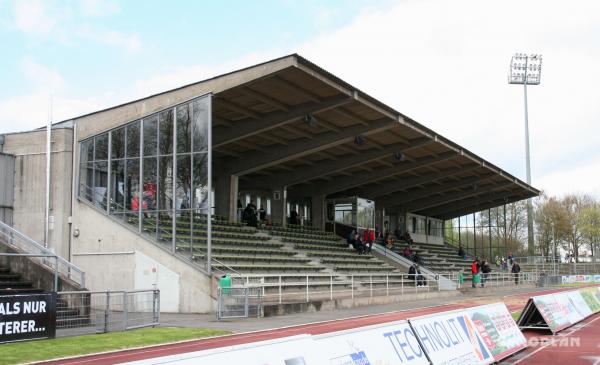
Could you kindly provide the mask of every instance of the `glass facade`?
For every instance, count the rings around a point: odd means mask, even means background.
[[[79,197],[107,213],[137,228],[139,232],[151,235],[156,241],[170,245],[173,250],[188,253],[193,257],[203,256],[207,242],[207,215],[209,211],[209,170],[210,166],[209,145],[211,98],[208,94],[92,137],[81,142],[80,150]]]

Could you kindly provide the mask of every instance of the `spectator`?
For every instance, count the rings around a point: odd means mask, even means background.
[[[413,258],[412,257],[412,250],[410,246],[411,245],[406,245],[403,251],[403,256],[409,259]]]
[[[255,206],[253,206],[252,202],[248,203],[242,214],[242,220],[246,222],[248,226],[258,227],[257,226],[257,216]]]
[[[479,270],[478,259],[474,260],[471,266],[472,280],[472,287],[475,288],[476,286],[476,275],[478,275],[479,271]]]
[[[387,249],[392,249],[394,244],[394,240],[391,234],[388,233],[386,237],[385,244]]]
[[[512,252],[509,252],[508,255],[508,263],[509,265],[513,265],[513,256]]]
[[[402,239],[402,234],[400,229],[399,227],[395,229],[394,233],[397,239]]]
[[[466,257],[465,256],[465,252],[463,246],[462,248],[462,244],[459,244],[458,252],[458,256],[462,258]]]
[[[508,267],[506,259],[503,256],[501,259],[501,267],[503,271],[509,270],[508,269]]]
[[[290,224],[294,225],[298,225],[298,212],[296,210],[292,210],[290,213]]]
[[[354,246],[355,242],[356,230],[352,230],[349,234],[347,238],[347,243],[348,243],[353,246]]]
[[[414,263],[409,269],[408,276],[409,274],[409,280],[413,280],[418,287],[422,286],[426,286],[426,282],[425,279],[421,273],[421,272],[417,263]]]
[[[354,248],[358,251],[359,254],[364,254],[366,251],[366,247],[363,243],[360,238],[360,234],[356,233],[358,234],[355,234],[355,238],[354,240],[355,244]]]
[[[520,266],[519,265],[516,261],[514,261],[512,266],[511,271],[514,275],[515,285],[518,285],[519,283],[519,274],[521,270]]]
[[[263,206],[261,204],[260,210],[259,208],[259,213],[260,221],[265,221],[266,219],[266,212]]]
[[[486,259],[482,260],[481,269],[482,274],[481,281],[481,287],[484,287],[485,283],[485,282],[488,278],[491,271],[490,265]]]
[[[408,243],[408,244],[412,244],[414,242],[408,231],[402,236],[401,240],[402,239]]]
[[[367,230],[364,231],[363,240],[363,242],[367,249],[366,252],[371,254],[373,242],[375,241],[375,235],[374,231],[369,228],[371,227],[367,227]]]
[[[411,260],[417,264],[422,265],[422,259],[418,254],[418,252],[414,252],[411,258]]]

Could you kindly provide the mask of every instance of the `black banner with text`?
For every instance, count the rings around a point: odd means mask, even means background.
[[[5,295],[0,296],[0,343],[24,340],[46,338],[51,338],[55,337],[56,327],[56,293],[44,293],[40,294]]]

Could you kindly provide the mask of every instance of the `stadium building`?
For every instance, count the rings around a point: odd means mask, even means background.
[[[45,242],[50,249],[87,272],[85,286],[91,290],[147,288],[155,284],[161,289],[161,310],[176,312],[211,312],[215,305],[215,277],[228,273],[319,273],[379,272],[394,269],[375,257],[353,256],[342,239],[352,228],[409,232],[416,243],[444,246],[443,221],[539,195],[539,191],[489,162],[377,100],[298,55],[294,54],[54,124],[51,133],[50,204],[45,235],[46,161],[46,129],[0,135],[1,197],[0,218],[37,242]],[[256,229],[241,222],[241,211],[252,201],[261,211],[271,230]],[[443,273],[443,264],[430,262],[430,269]]]

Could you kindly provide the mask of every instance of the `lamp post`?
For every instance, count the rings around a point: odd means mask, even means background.
[[[541,76],[542,55],[536,54],[529,55],[521,53],[517,53],[511,59],[509,73],[509,84],[522,84],[524,88],[525,122],[526,161],[526,181],[531,186],[530,155],[528,116],[527,91],[527,85],[539,85]],[[534,255],[533,209],[531,199],[527,199],[528,243],[528,250],[530,255]]]

